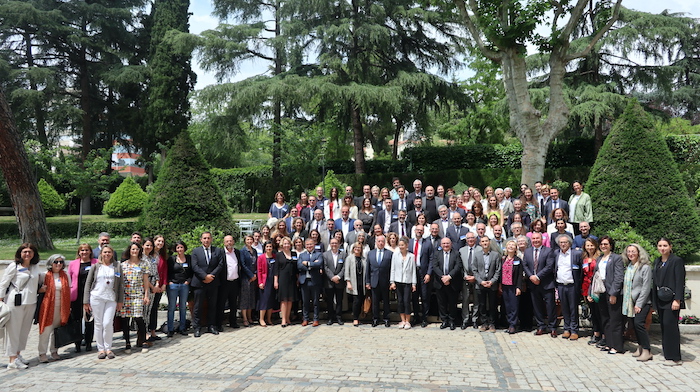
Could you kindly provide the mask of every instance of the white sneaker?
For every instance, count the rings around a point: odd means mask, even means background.
[[[404,325],[404,329],[406,329],[407,330],[412,328],[410,323],[405,323]]]
[[[28,367],[27,365],[22,362],[17,358],[16,360],[12,362],[7,365],[7,369],[27,369]]]
[[[18,360],[22,363],[26,365],[28,365],[28,361],[23,358],[19,353],[16,358],[16,360]]]

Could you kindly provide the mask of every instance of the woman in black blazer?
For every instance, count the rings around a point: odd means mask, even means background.
[[[684,287],[685,275],[684,260],[672,253],[672,245],[668,239],[662,237],[657,243],[657,248],[661,256],[654,261],[652,299],[654,308],[658,311],[661,328],[663,353],[666,360],[663,365],[672,366],[681,365],[680,333],[678,324],[680,309],[685,307],[684,300]]]
[[[615,244],[614,240],[608,236],[601,236],[599,244],[602,254],[598,259],[596,265],[595,270],[600,272],[600,275],[603,280],[606,292],[600,294],[600,317],[605,337],[601,350],[613,354],[623,353],[624,349],[623,334],[622,293],[624,278],[624,263],[620,255],[613,253]]]

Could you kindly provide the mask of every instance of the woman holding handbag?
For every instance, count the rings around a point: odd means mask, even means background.
[[[47,263],[48,272],[46,274],[44,280],[44,285],[39,291],[45,293],[44,299],[41,304],[38,320],[40,336],[38,345],[39,357],[39,363],[48,363],[49,360],[46,354],[50,344],[51,359],[59,361],[60,357],[55,346],[55,340],[50,340],[55,328],[66,325],[68,322],[71,311],[70,300],[70,280],[68,274],[64,271],[65,263],[65,256],[58,254],[54,254],[48,258]]]
[[[15,254],[15,263],[7,267],[0,282],[0,296],[0,301],[6,300],[10,310],[10,318],[6,325],[6,334],[5,338],[6,354],[9,358],[8,369],[27,369],[27,362],[19,355],[26,347],[27,341],[36,307],[38,286],[39,282],[43,280],[43,274],[37,265],[39,261],[39,254],[35,245],[28,243],[23,243],[17,250]]]
[[[86,281],[82,299],[85,311],[92,314],[94,318],[94,331],[98,352],[98,359],[114,359],[115,355],[112,351],[113,325],[116,312],[120,311],[124,302],[123,276],[120,263],[115,261],[113,248],[106,244],[101,247],[98,261],[89,271]]]
[[[654,263],[652,296],[654,307],[658,312],[661,328],[663,353],[666,360],[663,365],[670,366],[682,365],[680,345],[680,333],[678,324],[680,309],[684,308],[684,293],[685,273],[684,260],[672,253],[672,244],[667,238],[661,238],[657,243],[657,249],[661,255]]]
[[[347,257],[344,268],[344,275],[346,279],[346,292],[352,297],[352,302],[353,326],[357,327],[361,324],[359,320],[365,297],[365,289],[364,284],[367,267],[367,260],[363,250],[363,245],[359,241],[350,246],[352,256]]]

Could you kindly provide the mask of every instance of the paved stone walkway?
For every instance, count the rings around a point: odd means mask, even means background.
[[[147,353],[135,352],[129,355],[123,353],[124,341],[120,338],[115,340],[116,360],[98,360],[96,352],[76,354],[70,346],[59,351],[65,359],[47,364],[39,364],[36,349],[38,330],[33,326],[28,349],[23,356],[31,362],[28,370],[0,370],[0,390],[17,391],[27,390],[86,391],[102,390],[159,391],[210,391],[233,390],[258,391],[359,391],[382,390],[428,391],[451,390],[547,391],[675,390],[679,391],[698,390],[700,386],[700,364],[695,360],[700,350],[698,335],[684,337],[682,346],[685,363],[679,367],[662,367],[659,337],[653,336],[654,360],[642,365],[629,355],[608,355],[589,346],[583,338],[576,342],[523,332],[515,335],[467,330],[440,330],[438,324],[406,330],[365,325],[356,328],[347,323],[343,326],[302,327],[297,324],[284,329],[279,326],[229,329],[217,336],[205,334],[200,338],[177,336],[171,339],[165,338]]]

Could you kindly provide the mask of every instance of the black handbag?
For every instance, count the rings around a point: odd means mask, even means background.
[[[657,296],[660,301],[665,302],[669,302],[673,300],[675,296],[675,293],[670,288],[665,286],[662,286],[657,288]]]
[[[82,328],[80,320],[76,320],[70,317],[66,325],[60,326],[54,329],[55,348],[61,347],[78,342],[82,339]]]

